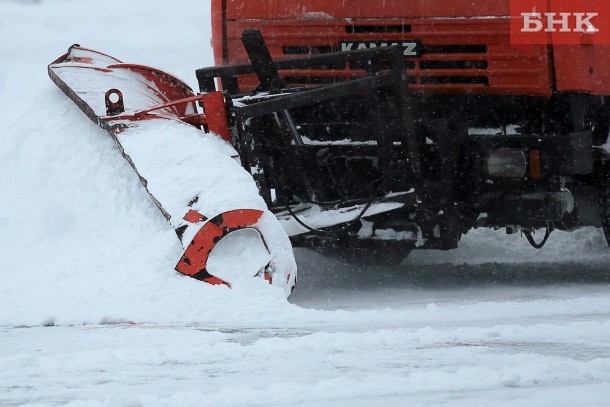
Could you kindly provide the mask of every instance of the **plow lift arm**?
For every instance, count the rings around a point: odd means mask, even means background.
[[[426,198],[426,187],[422,171],[420,144],[415,128],[414,110],[411,105],[403,51],[399,46],[311,55],[273,61],[259,30],[245,30],[242,36],[242,41],[251,63],[197,69],[196,73],[201,93],[224,90],[234,143],[240,154],[242,166],[252,174],[265,201],[281,222],[295,245],[312,246],[350,247],[369,250],[381,250],[390,245],[403,247],[405,256],[418,240],[421,245],[422,232],[413,220],[427,216],[421,204]],[[307,131],[307,123],[312,121],[319,125],[324,121],[323,114],[335,127],[344,125],[334,114],[340,115],[343,104],[354,104],[363,117],[354,124],[369,137],[358,141],[329,136],[324,140],[316,139],[315,129]],[[309,86],[288,86],[280,73],[303,72],[320,67],[341,67],[360,68],[361,76],[329,84]],[[258,85],[254,93],[240,93],[242,78],[257,76]],[[350,165],[366,162],[373,164],[359,167]],[[344,127],[354,126],[353,120]]]

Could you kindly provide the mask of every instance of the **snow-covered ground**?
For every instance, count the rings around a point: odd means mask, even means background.
[[[180,247],[171,228],[153,204],[105,132],[94,126],[48,79],[45,66],[76,42],[126,60],[160,67],[195,85],[194,69],[211,64],[208,1],[185,0],[173,7],[165,0],[0,1],[0,288],[0,406],[102,406],[107,407],[253,405],[460,405],[608,406],[610,398],[610,253],[599,230],[588,228],[570,234],[555,232],[544,249],[536,252],[520,237],[480,229],[464,237],[460,249],[450,252],[416,251],[398,267],[345,265],[307,250],[297,250],[300,284],[288,303],[281,292],[263,284],[244,290],[208,286],[176,274],[172,269]]]

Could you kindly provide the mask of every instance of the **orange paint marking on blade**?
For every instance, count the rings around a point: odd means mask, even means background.
[[[257,223],[262,216],[263,212],[259,210],[247,209],[249,210],[237,210],[225,213],[223,217],[223,224],[230,229],[234,229],[253,225]]]
[[[197,223],[201,221],[207,220],[207,217],[192,209],[187,212],[187,214],[182,218],[188,222],[193,223]]]
[[[207,270],[207,262],[212,251],[216,245],[223,237],[236,230],[244,228],[256,228],[257,223],[263,215],[263,211],[251,209],[241,209],[223,213],[211,219],[201,227],[185,251],[181,259],[176,266],[176,270],[183,274],[215,285],[219,284],[230,285],[222,280],[209,274]],[[201,215],[197,211],[191,210],[185,215],[184,219],[188,221],[200,219]]]

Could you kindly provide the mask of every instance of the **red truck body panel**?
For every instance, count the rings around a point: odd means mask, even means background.
[[[584,44],[582,45],[556,45],[553,47],[554,53],[554,61],[556,80],[556,89],[559,91],[572,91],[589,93],[595,95],[610,95],[610,45],[595,44],[595,45]]]
[[[423,0],[342,0],[338,1],[318,0],[312,0],[293,2],[282,0],[253,1],[249,0],[229,0],[226,19],[232,20],[255,19],[285,19],[296,20],[309,18],[317,13],[326,13],[331,19],[391,18],[406,18],[484,16],[506,16],[509,12],[509,3],[505,0],[488,0],[480,2],[474,2],[470,0],[435,1]]]
[[[421,0],[343,0],[335,2],[324,0],[303,0],[296,3],[283,0],[212,0],[213,45],[216,64],[246,63],[247,57],[241,42],[241,33],[250,27],[261,30],[274,59],[340,49],[340,41],[419,41],[424,50],[420,57],[407,59],[407,75],[412,78],[411,90],[421,93],[453,93],[549,96],[554,91],[578,91],[605,95],[610,93],[610,72],[604,68],[610,64],[610,49],[603,45],[579,45],[549,46],[545,45],[517,46],[510,44],[510,2],[506,0],[490,0],[479,2],[468,0],[455,0],[450,2]],[[343,68],[280,73],[285,77],[293,78],[318,77],[330,80],[343,80],[360,74],[356,71]],[[251,77],[241,81],[244,88],[249,88],[255,80]],[[391,27],[385,32],[370,27]]]

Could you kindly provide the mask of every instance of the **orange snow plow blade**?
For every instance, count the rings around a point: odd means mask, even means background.
[[[296,283],[296,265],[289,240],[283,228],[259,196],[254,180],[245,173],[237,161],[238,154],[232,147],[225,103],[221,91],[197,95],[184,82],[160,70],[144,66],[124,63],[105,54],[74,45],[61,57],[49,65],[48,72],[53,81],[90,119],[109,133],[122,155],[135,171],[151,199],[176,231],[184,249],[176,266],[177,272],[211,284],[230,286],[244,276],[257,277],[282,287],[289,294]],[[245,257],[240,264],[229,258],[233,270],[228,273],[222,263],[213,270],[208,263],[216,248],[228,236],[243,230],[255,231],[263,244],[236,251],[259,259],[251,262]],[[247,245],[248,239],[229,239],[232,245]]]

